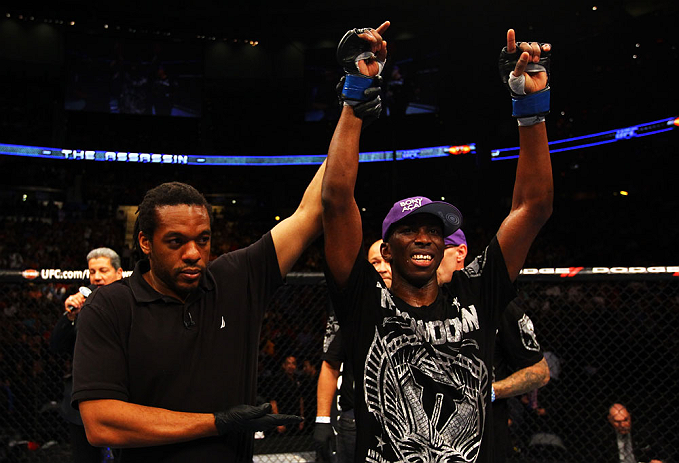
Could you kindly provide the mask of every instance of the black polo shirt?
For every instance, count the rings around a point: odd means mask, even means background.
[[[185,302],[157,293],[144,279],[142,275],[150,269],[148,261],[139,262],[130,277],[101,288],[89,298],[80,315],[74,360],[73,403],[90,399],[114,399],[142,405],[186,412],[216,412],[243,403],[254,404],[255,399],[259,334],[265,308],[275,290],[283,283],[271,235],[267,233],[264,237],[249,247],[223,255],[211,262],[196,291]],[[124,450],[123,461],[252,461],[252,436],[232,436],[209,438],[174,445]]]

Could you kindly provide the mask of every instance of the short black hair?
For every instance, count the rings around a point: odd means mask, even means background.
[[[213,221],[213,214],[211,206],[200,192],[190,185],[179,182],[168,182],[153,188],[146,193],[136,212],[137,216],[135,223],[134,231],[135,247],[139,247],[138,238],[140,231],[151,241],[156,227],[156,208],[164,206],[183,205],[192,205],[203,206],[207,211],[210,221],[210,227],[212,227]]]

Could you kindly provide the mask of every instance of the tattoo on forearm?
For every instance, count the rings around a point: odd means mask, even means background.
[[[524,394],[540,387],[544,384],[549,370],[543,364],[544,360],[530,367],[518,371],[494,384],[495,392],[497,398],[504,398]]]

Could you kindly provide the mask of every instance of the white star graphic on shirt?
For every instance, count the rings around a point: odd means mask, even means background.
[[[378,442],[377,447],[381,449],[379,450],[382,450],[382,448],[385,444],[385,442],[380,436],[376,436],[376,438]]]

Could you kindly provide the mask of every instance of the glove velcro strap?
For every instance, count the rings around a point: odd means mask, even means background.
[[[538,115],[545,115],[549,113],[550,107],[550,88],[546,88],[538,92],[520,98],[516,97],[512,97],[512,105],[513,109],[512,114],[515,117],[522,117]]]
[[[373,79],[374,78],[360,75],[348,74],[345,81],[342,91],[342,96],[347,99],[360,101],[364,101],[368,100],[364,93],[364,92],[373,85]]]

